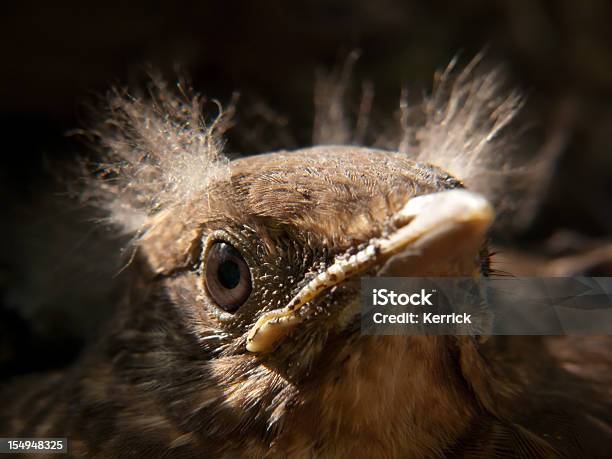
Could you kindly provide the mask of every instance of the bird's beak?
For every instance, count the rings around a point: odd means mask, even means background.
[[[247,351],[263,353],[272,351],[281,339],[305,319],[305,314],[300,313],[300,309],[324,291],[373,267],[380,266],[377,275],[394,276],[418,276],[434,264],[465,253],[475,253],[482,243],[485,234],[494,219],[494,212],[488,201],[481,195],[461,189],[456,189],[411,198],[401,210],[389,222],[394,229],[384,236],[370,240],[366,248],[352,255],[337,256],[334,263],[303,287],[285,307],[264,313],[253,326],[247,336]]]

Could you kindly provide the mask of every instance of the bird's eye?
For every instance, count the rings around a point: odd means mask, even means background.
[[[246,262],[238,250],[228,243],[219,241],[213,243],[208,251],[205,262],[205,284],[210,297],[216,302],[219,307],[228,312],[235,312],[248,298],[252,289],[251,276],[249,268]]]

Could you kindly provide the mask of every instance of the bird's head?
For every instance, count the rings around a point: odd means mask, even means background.
[[[471,337],[369,337],[360,335],[360,281],[363,276],[479,276],[488,269],[486,234],[494,215],[486,198],[465,189],[460,181],[438,167],[416,162],[399,153],[357,147],[327,146],[227,160],[218,155],[219,145],[211,128],[203,128],[180,104],[161,107],[175,116],[159,116],[159,107],[124,101],[119,111],[129,127],[106,142],[120,160],[106,170],[112,179],[110,206],[114,219],[137,234],[137,246],[153,276],[155,306],[147,296],[123,324],[140,328],[136,336],[154,336],[145,347],[162,349],[149,360],[143,357],[140,343],[138,358],[127,358],[125,366],[144,387],[162,390],[183,424],[195,430],[220,422],[228,429],[279,443],[320,440],[323,444],[335,436],[381,428],[400,451],[411,436],[390,437],[396,428],[427,432],[426,449],[442,448],[445,441],[460,435],[480,408],[493,406],[490,375]],[[141,316],[157,316],[152,324]],[[159,355],[164,355],[165,368],[160,367]],[[428,413],[429,421],[415,418]]]
[[[360,282],[362,276],[479,276],[489,262],[484,236],[493,218],[493,211],[486,198],[464,189],[460,182],[434,166],[419,164],[396,153],[364,148],[329,146],[255,156],[231,162],[225,175],[208,183],[205,194],[184,206],[175,214],[166,212],[141,241],[142,250],[154,271],[172,282],[187,276],[197,295],[179,306],[188,312],[185,326],[196,337],[208,338],[212,334],[219,339],[210,342],[218,353],[252,356],[280,367],[309,369],[338,335],[358,334],[361,305]]]

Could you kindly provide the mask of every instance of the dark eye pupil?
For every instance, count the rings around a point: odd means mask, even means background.
[[[217,275],[220,283],[222,286],[228,289],[233,289],[239,285],[240,281],[240,277],[241,275],[239,266],[235,262],[230,260],[226,260],[220,264]]]

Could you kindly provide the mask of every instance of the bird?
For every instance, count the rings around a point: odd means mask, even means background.
[[[535,338],[495,340],[477,336],[364,336],[360,330],[360,282],[363,277],[444,276],[483,277],[492,273],[488,233],[498,209],[495,194],[487,194],[486,181],[500,176],[499,155],[504,132],[522,102],[515,94],[499,98],[495,73],[475,77],[471,68],[453,78],[442,74],[437,92],[423,105],[427,120],[415,131],[403,130],[403,146],[390,149],[321,142],[311,147],[228,159],[222,137],[230,122],[223,112],[212,123],[202,120],[200,98],[184,100],[159,82],[152,100],[115,94],[104,125],[97,132],[104,155],[97,176],[89,182],[90,198],[107,212],[109,222],[130,238],[130,286],[111,321],[71,367],[53,373],[23,377],[1,387],[0,433],[5,437],[67,438],[69,457],[362,458],[488,457],[602,457],[610,450],[609,385],[581,359],[581,348],[605,362],[608,357],[600,341]],[[337,134],[332,125],[338,111],[330,110],[319,117],[319,125]],[[590,390],[602,403],[583,404],[575,397]],[[590,372],[567,371],[561,359]]]

